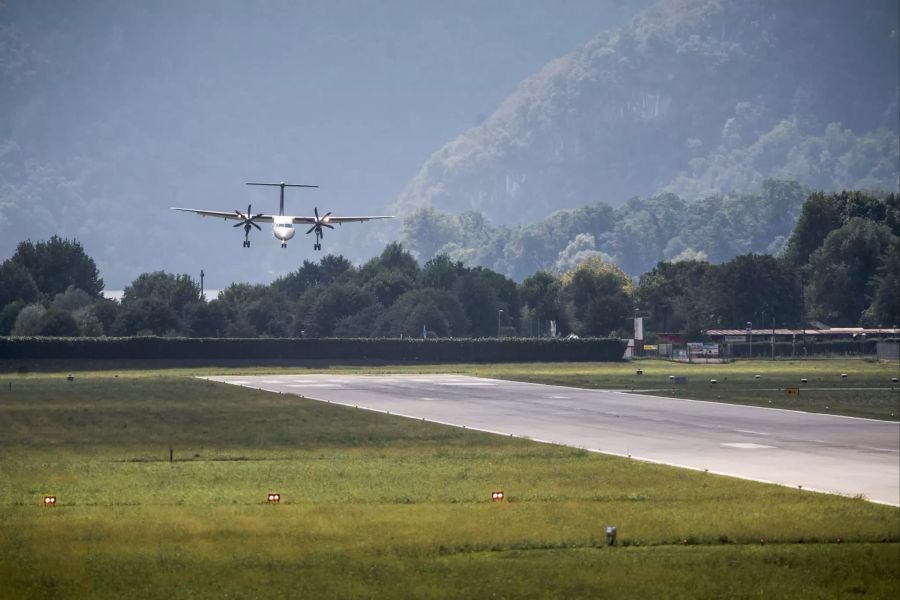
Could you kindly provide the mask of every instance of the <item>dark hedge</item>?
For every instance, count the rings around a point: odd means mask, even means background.
[[[373,360],[434,363],[547,362],[583,361],[606,362],[622,360],[626,344],[624,340],[603,338],[561,339],[548,338],[420,339],[356,339],[336,338],[314,339],[291,338],[273,339],[127,337],[116,338],[0,337],[0,359],[12,360],[37,359],[249,359],[276,360]]]

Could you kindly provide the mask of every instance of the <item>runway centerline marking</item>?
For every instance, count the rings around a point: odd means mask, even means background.
[[[731,443],[721,443],[720,446],[730,447],[740,449],[773,449],[777,448],[774,446],[752,443],[736,442]]]

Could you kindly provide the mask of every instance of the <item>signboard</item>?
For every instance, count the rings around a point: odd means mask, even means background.
[[[704,343],[692,342],[687,344],[689,352],[694,355],[711,356],[719,356],[719,349],[718,344],[712,343]]]
[[[643,317],[634,317],[634,334],[635,332],[634,340],[644,340],[643,329]]]
[[[724,341],[727,343],[742,343],[747,342],[747,335],[729,335],[724,337]]]
[[[800,394],[800,388],[786,388],[784,393],[788,396],[799,396]]]

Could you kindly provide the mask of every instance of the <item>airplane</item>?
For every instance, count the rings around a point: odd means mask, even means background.
[[[246,214],[240,211],[228,212],[171,207],[171,210],[190,212],[205,216],[219,217],[228,220],[239,220],[233,227],[239,227],[243,226],[245,235],[243,247],[250,248],[249,234],[252,226],[261,231],[257,222],[273,223],[273,236],[281,242],[281,247],[286,249],[288,240],[294,237],[295,233],[294,224],[301,223],[312,225],[305,234],[315,233],[316,239],[314,250],[321,250],[321,240],[323,236],[323,228],[334,229],[333,223],[341,224],[352,222],[363,222],[371,220],[394,218],[394,216],[376,216],[342,217],[333,216],[330,211],[320,217],[317,206],[314,210],[314,216],[292,216],[284,214],[284,191],[286,187],[311,188],[318,188],[318,186],[304,184],[247,182],[246,185],[280,187],[280,202],[278,215],[252,214],[252,205],[248,205]]]

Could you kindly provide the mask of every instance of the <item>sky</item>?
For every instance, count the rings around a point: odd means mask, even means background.
[[[32,165],[57,164],[73,179],[93,177],[92,194],[116,200],[114,209],[97,199],[94,208],[123,222],[119,228],[107,219],[95,228],[79,225],[80,240],[90,254],[105,255],[97,261],[109,289],[120,289],[145,270],[196,273],[205,268],[208,287],[221,288],[233,281],[267,281],[297,268],[303,259],[315,259],[311,239],[295,239],[285,254],[266,230],[256,233],[250,253],[241,248],[242,233],[221,222],[178,213],[159,217],[170,205],[229,211],[253,203],[255,211],[277,211],[277,196],[265,188],[247,188],[244,181],[285,181],[320,185],[320,189],[288,193],[287,213],[311,213],[313,206],[339,214],[382,214],[433,151],[489,116],[520,82],[552,59],[567,54],[602,31],[620,27],[651,2],[643,0],[527,0],[248,2],[201,0],[47,2],[39,0],[10,0],[0,5],[0,27],[15,31],[39,59],[37,73],[13,105],[0,106],[8,135],[20,145]],[[343,252],[358,262],[366,258],[363,229],[380,224],[349,225],[325,236],[325,251]],[[19,238],[46,239],[48,222],[67,222],[52,213],[18,234]]]

